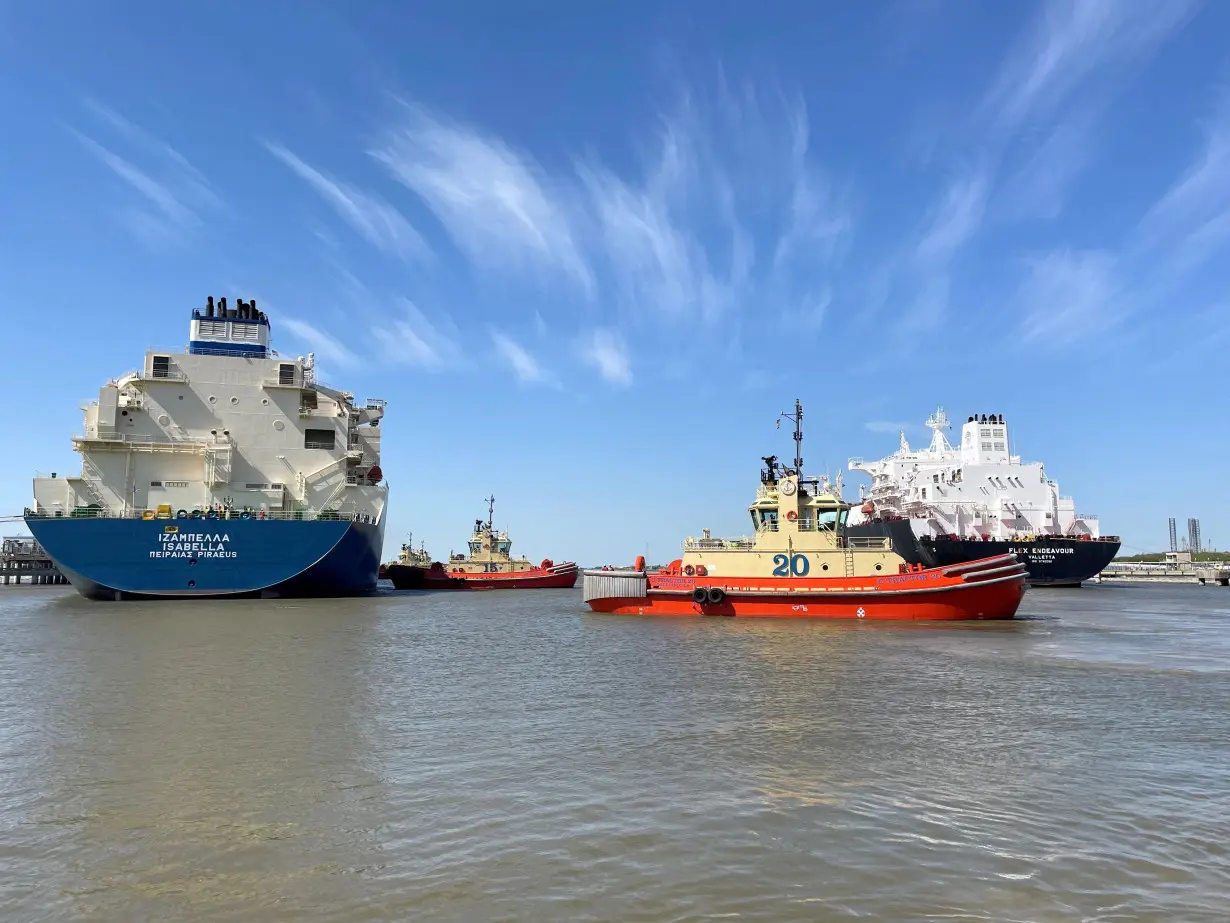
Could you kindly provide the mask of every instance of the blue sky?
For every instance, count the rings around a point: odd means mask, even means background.
[[[80,428],[79,404],[154,347],[184,343],[188,312],[209,294],[254,297],[273,316],[275,347],[288,354],[315,352],[325,380],[388,402],[384,467],[392,487],[389,553],[410,530],[438,556],[461,546],[490,491],[519,551],[587,562],[671,557],[685,534],[743,531],[761,454],[792,454],[774,419],[799,396],[807,409],[806,463],[813,472],[893,450],[899,424],[918,442],[930,411],[1005,413],[1017,446],[1134,550],[1161,547],[1168,517],[1200,516],[1206,541],[1230,546],[1226,475],[1230,322],[1230,5],[1210,2],[985,2],[593,4],[461,2],[71,3],[0,3],[0,308],[6,320],[0,355],[16,445],[0,458],[0,510],[17,513],[29,500],[32,473],[76,468],[68,437]]]

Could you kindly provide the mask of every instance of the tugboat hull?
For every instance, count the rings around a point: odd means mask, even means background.
[[[434,590],[472,590],[573,588],[581,574],[576,564],[571,562],[546,568],[536,568],[524,571],[503,573],[450,573],[441,568],[429,568],[399,564],[388,564],[387,573],[395,588],[401,590],[415,589]]]
[[[898,575],[844,578],[703,577],[672,575],[648,575],[641,571],[585,571],[585,599],[593,611],[618,614],[677,616],[715,616],[874,620],[1003,620],[1015,617],[1025,590],[1025,568],[1013,555],[1001,555],[952,567],[910,570]]]

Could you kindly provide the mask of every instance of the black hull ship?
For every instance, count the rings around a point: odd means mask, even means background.
[[[916,536],[908,519],[870,520],[846,528],[849,537],[886,537],[891,539],[895,551],[908,562],[930,568],[947,566],[975,561],[988,556],[1013,553],[1027,566],[1027,583],[1035,587],[1078,587],[1101,572],[1119,552],[1121,544],[1117,537],[1095,538],[1064,536],[1039,536],[1014,539],[965,540],[954,536]]]
[[[1095,577],[1121,550],[1118,536],[1102,536],[1097,516],[1077,511],[1072,497],[1063,495],[1040,462],[1025,462],[1011,452],[1008,427],[1001,414],[971,415],[961,427],[961,440],[953,446],[943,434],[952,427],[941,407],[926,423],[934,433],[929,447],[912,450],[902,432],[897,452],[878,460],[850,459],[849,468],[870,476],[872,482],[861,489],[862,505],[851,512],[845,533],[851,538],[890,538],[896,552],[912,564],[932,568],[972,562],[989,555],[1013,553],[1027,565],[1027,581],[1033,586],[1076,586]]]

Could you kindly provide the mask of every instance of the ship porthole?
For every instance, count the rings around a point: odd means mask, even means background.
[[[184,396],[182,395],[178,395],[178,399],[182,401],[183,399],[184,401]]]
[[[278,431],[282,431],[285,429],[285,425],[284,421],[280,420],[274,420],[273,425],[274,429]]]
[[[163,426],[169,425],[170,419],[168,415],[163,414],[158,417],[158,423]]]
[[[263,397],[262,401],[262,405],[266,405],[266,407],[269,403],[269,399]]]
[[[876,564],[875,566],[875,570],[877,571],[881,571],[882,569],[882,565],[880,564]]]
[[[233,405],[238,405],[239,401],[238,397],[234,396],[233,395],[230,399],[230,403]]]
[[[826,571],[829,569],[829,565],[825,564],[823,565],[822,566],[822,570]]]
[[[217,402],[216,401],[216,397],[213,395],[209,395],[208,398],[208,402],[212,404]]]
[[[195,588],[196,584],[195,580],[189,580],[187,584],[189,588]]]

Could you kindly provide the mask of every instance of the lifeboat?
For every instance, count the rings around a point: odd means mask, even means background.
[[[800,457],[792,468],[784,467],[768,456],[756,499],[748,508],[754,532],[748,537],[729,539],[705,537],[685,540],[682,558],[651,574],[640,559],[627,570],[585,570],[582,597],[594,612],[641,615],[851,619],[858,620],[981,620],[1014,618],[1026,588],[1026,566],[1012,553],[996,554],[951,566],[930,568],[905,562],[886,537],[845,537],[844,527],[851,505],[832,493],[822,479],[802,477]],[[802,406],[795,402],[795,442],[801,446]]]

